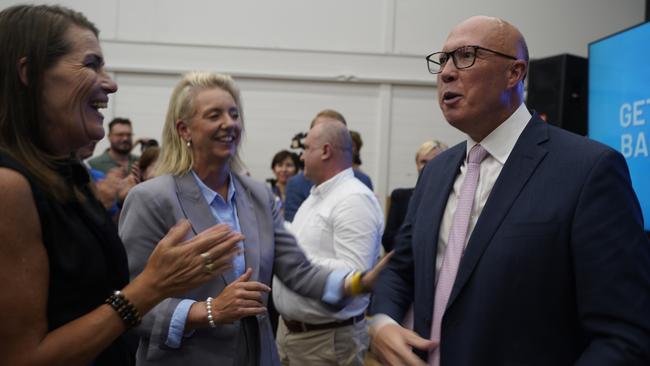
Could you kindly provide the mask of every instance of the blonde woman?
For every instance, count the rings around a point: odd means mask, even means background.
[[[125,203],[120,220],[120,235],[126,246],[132,276],[141,272],[146,259],[156,249],[155,240],[160,237],[179,219],[188,219],[195,233],[217,223],[224,223],[245,236],[238,244],[242,253],[232,262],[232,269],[200,288],[165,300],[146,316],[140,329],[141,340],[138,352],[138,365],[192,365],[196,364],[233,365],[278,365],[279,361],[266,309],[272,276],[276,276],[295,292],[337,305],[345,293],[354,293],[352,284],[355,277],[340,271],[331,272],[311,265],[292,236],[286,230],[275,197],[267,185],[244,175],[238,151],[244,132],[244,119],[240,93],[232,78],[226,75],[204,72],[193,72],[185,74],[172,93],[164,126],[162,147],[156,177],[138,185],[131,191]],[[375,274],[372,270],[361,282],[369,283]]]

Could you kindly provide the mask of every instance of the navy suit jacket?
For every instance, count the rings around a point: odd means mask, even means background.
[[[535,116],[528,124],[516,143],[497,180],[469,239],[442,322],[441,366],[528,365],[552,366],[575,365],[650,365],[650,244],[644,233],[638,201],[632,189],[626,163],[620,154],[606,146],[548,125]],[[414,302],[415,331],[424,338],[430,338],[434,292],[435,262],[440,222],[451,190],[465,155],[466,145],[463,141],[427,164],[417,184],[405,222],[396,239],[396,253],[376,284],[371,313],[383,313],[401,320],[410,303]]]
[[[395,238],[406,217],[409,202],[414,191],[414,188],[397,188],[391,192],[389,209],[386,220],[386,226],[382,238],[382,244],[386,252],[393,250]]]

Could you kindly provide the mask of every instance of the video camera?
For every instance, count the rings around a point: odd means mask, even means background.
[[[291,149],[297,149],[304,150],[304,140],[308,134],[303,132],[299,132],[292,138],[290,146]],[[301,155],[302,151],[298,154]]]
[[[300,158],[303,152],[305,147],[304,144],[304,139],[305,139],[307,135],[308,134],[304,132],[300,132],[293,136],[291,140],[290,148],[293,150],[299,150],[297,153],[299,158],[299,162],[300,166],[298,167],[301,171],[304,168],[302,160]]]

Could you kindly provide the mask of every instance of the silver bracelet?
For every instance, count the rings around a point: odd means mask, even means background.
[[[215,325],[214,319],[212,313],[212,302],[213,298],[212,297],[208,297],[206,300],[206,305],[208,322],[211,328],[216,328],[216,323]]]

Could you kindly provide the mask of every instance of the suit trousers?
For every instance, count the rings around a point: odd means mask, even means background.
[[[364,357],[367,350],[369,341],[367,324],[365,320],[352,325],[336,328],[303,332],[290,332],[282,320],[279,320],[276,342],[282,366],[300,366],[304,365],[317,366],[332,366],[336,365],[347,366],[362,366]]]

